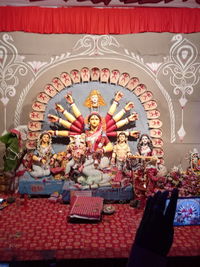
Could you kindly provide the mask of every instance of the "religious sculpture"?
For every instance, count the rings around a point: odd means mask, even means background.
[[[195,147],[193,150],[193,151],[190,152],[189,163],[190,161],[190,167],[191,171],[195,173],[196,172],[200,172],[200,156],[198,151]]]
[[[32,169],[29,174],[33,177],[37,178],[46,176],[50,175],[50,167],[53,163],[53,154],[55,154],[55,152],[53,151],[51,143],[52,143],[51,135],[47,132],[43,132],[38,139],[37,148],[34,152],[34,153],[32,157],[33,162]]]
[[[122,132],[118,135],[116,144],[114,145],[112,154],[111,163],[112,164],[117,166],[119,170],[124,170],[122,169],[126,168],[126,164],[127,160],[131,154],[132,154],[129,146],[127,142],[127,137],[125,132]]]
[[[110,167],[110,157],[113,150],[113,146],[109,138],[111,137],[122,138],[123,135],[137,139],[139,136],[139,131],[120,131],[120,128],[138,119],[138,114],[134,112],[130,115],[126,115],[135,105],[131,102],[127,103],[123,109],[116,114],[114,114],[117,108],[119,102],[123,96],[123,92],[117,92],[111,105],[104,119],[100,114],[99,110],[95,111],[98,107],[106,104],[103,98],[97,90],[92,90],[85,103],[92,112],[85,119],[76,104],[71,94],[69,93],[65,96],[66,102],[71,105],[72,114],[63,108],[60,104],[56,104],[56,110],[65,115],[65,120],[59,117],[51,114],[48,115],[49,121],[53,123],[58,123],[63,126],[66,130],[49,130],[48,132],[53,136],[63,136],[71,138],[75,141],[81,135],[85,134],[85,140],[86,146],[82,147],[78,146],[73,146],[74,154],[66,166],[66,176],[70,173],[71,168],[75,169],[79,172],[75,182],[83,186],[88,186],[105,185],[111,180],[112,174],[108,170]],[[76,156],[81,153],[82,148],[82,155],[84,155],[80,161],[75,159]],[[77,153],[79,149],[80,153]],[[125,116],[125,118],[121,117]],[[120,156],[118,158],[119,161]]]
[[[86,99],[84,103],[84,107],[85,106],[90,109],[91,113],[93,111],[99,111],[99,107],[101,106],[105,106],[106,104],[104,99],[98,90],[92,90],[89,95]]]

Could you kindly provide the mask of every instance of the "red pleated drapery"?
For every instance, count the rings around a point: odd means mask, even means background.
[[[127,34],[143,32],[161,32],[184,33],[192,33],[200,31],[200,9],[196,8],[155,8],[151,7],[123,8],[100,8],[86,7],[48,8],[27,6],[23,7],[4,6],[0,8],[0,31],[3,32],[19,31],[48,34],[55,33],[84,34]]]

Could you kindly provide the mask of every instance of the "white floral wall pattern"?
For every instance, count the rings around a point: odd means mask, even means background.
[[[200,79],[200,64],[197,60],[198,52],[197,47],[188,40],[187,39],[183,39],[182,35],[179,34],[174,36],[172,40],[174,43],[171,48],[169,52],[169,56],[165,60],[165,62],[161,65],[159,65],[159,69],[157,73],[158,74],[160,70],[164,75],[169,77],[170,84],[173,89],[173,93],[179,97],[178,101],[181,107],[181,119],[179,128],[177,131],[180,140],[183,141],[184,137],[185,137],[186,133],[184,126],[184,112],[186,105],[188,101],[187,96],[192,95],[194,91],[194,87],[199,83]]]
[[[0,100],[3,105],[4,109],[3,124],[4,122],[4,133],[6,132],[7,128],[6,119],[7,105],[10,99],[10,97],[14,97],[16,93],[16,87],[19,83],[20,76],[24,76],[28,73],[28,68],[27,64],[23,62],[24,58],[24,57],[18,55],[18,53],[16,47],[12,44],[13,40],[11,36],[12,35],[4,34],[2,40],[0,40],[0,92],[1,96]]]

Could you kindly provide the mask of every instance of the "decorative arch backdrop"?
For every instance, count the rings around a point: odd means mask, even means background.
[[[66,34],[54,35],[42,35],[29,33],[14,32],[12,33],[0,33],[0,53],[1,101],[0,110],[2,115],[1,133],[22,124],[28,125],[29,115],[32,109],[32,105],[39,93],[44,91],[45,86],[52,83],[53,77],[59,77],[64,72],[70,73],[74,69],[80,70],[85,66],[91,70],[95,66],[101,70],[106,66],[110,71],[119,70],[120,74],[126,72],[132,77],[138,77],[141,83],[146,85],[148,91],[152,92],[153,96],[157,103],[160,114],[160,119],[163,124],[162,128],[165,154],[165,161],[168,168],[180,163],[187,165],[186,154],[195,147],[200,150],[199,139],[200,120],[197,115],[200,110],[199,106],[200,96],[198,88],[200,63],[199,56],[199,33],[185,35],[166,33],[159,34],[155,33],[144,33],[132,35],[70,35]],[[75,95],[79,91],[74,87],[83,86],[88,90],[95,85],[103,92],[109,90],[110,97],[105,95],[109,102],[111,95],[121,85],[103,84],[98,80],[89,83],[73,84],[72,89]],[[80,89],[81,93],[80,99],[83,104],[85,98],[84,94],[85,90]],[[124,87],[126,94],[126,99],[134,95]],[[148,127],[144,126],[143,131],[148,131]],[[137,97],[132,101],[137,102]]]

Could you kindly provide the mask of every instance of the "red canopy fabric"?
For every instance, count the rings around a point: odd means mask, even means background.
[[[124,3],[125,4],[137,3],[142,4],[157,4],[161,2],[167,3],[175,1],[176,0],[119,0],[119,1]],[[103,3],[106,5],[108,5],[113,1],[111,0],[75,0],[78,2],[89,2],[89,1],[94,4]],[[29,0],[29,2],[35,2],[44,1],[46,0]],[[196,0],[195,2],[199,4],[200,2],[200,0]],[[186,2],[188,0],[182,0],[182,2]],[[68,2],[68,0],[63,0],[64,2]]]
[[[161,32],[184,33],[192,33],[200,31],[200,9],[196,8],[150,8],[146,7],[128,8],[104,8],[82,7],[54,8],[30,7],[15,7],[8,6],[4,7],[0,7],[0,32],[21,31],[36,33],[44,33],[48,34],[55,33],[84,34],[127,34],[143,32]]]

